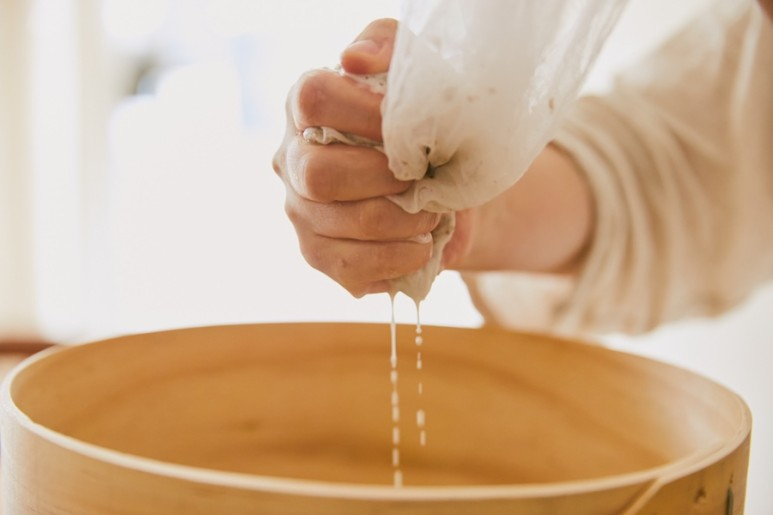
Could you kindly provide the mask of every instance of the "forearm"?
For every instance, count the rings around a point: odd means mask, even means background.
[[[593,201],[587,185],[572,160],[557,147],[549,145],[537,158],[522,179],[502,194],[486,204],[470,211],[467,215],[469,238],[466,251],[456,263],[451,263],[451,268],[468,271],[517,271],[570,273],[575,270],[591,237],[593,221]]]
[[[540,161],[507,196],[482,209],[479,224],[500,232],[501,239],[483,229],[471,249],[469,263],[481,269],[507,269],[508,263],[484,261],[479,256],[500,256],[524,270],[574,269],[573,280],[564,282],[564,293],[547,298],[535,288],[534,277],[509,273],[465,274],[475,303],[488,320],[508,327],[529,327],[561,332],[643,332],[673,320],[721,313],[736,305],[758,286],[773,277],[773,263],[770,259],[773,237],[773,192],[770,172],[773,159],[766,135],[770,133],[771,105],[768,101],[773,78],[769,71],[771,27],[754,4],[724,5],[711,10],[659,48],[658,52],[618,78],[608,95],[580,99],[566,116],[554,141],[577,162],[593,198],[589,231],[581,238],[583,221],[572,217],[574,202],[556,200],[540,209],[527,210],[546,233],[547,245],[517,224],[528,216],[517,209],[542,196],[540,186],[526,187],[525,179],[544,179],[545,187],[573,190],[571,175],[562,172],[563,167],[543,167]],[[513,210],[512,227],[486,221],[485,211],[500,203]],[[574,244],[562,247],[558,231],[570,229]],[[533,306],[543,303],[542,316],[535,316]],[[529,251],[532,261],[517,255]],[[556,199],[565,194],[556,190]]]

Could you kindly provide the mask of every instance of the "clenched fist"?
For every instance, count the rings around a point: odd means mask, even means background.
[[[405,191],[411,183],[396,180],[388,168],[386,156],[377,149],[337,144],[321,145],[305,141],[302,134],[307,127],[327,127],[381,142],[381,96],[353,79],[331,70],[319,69],[304,74],[291,90],[287,102],[287,129],[285,137],[274,158],[274,169],[286,186],[286,211],[296,230],[302,253],[309,264],[331,277],[356,296],[389,290],[388,280],[419,270],[430,258],[432,250],[431,232],[438,224],[440,214],[426,212],[408,214],[386,197]],[[379,20],[371,24],[341,55],[341,66],[349,74],[372,74],[387,72],[391,57],[396,25],[395,20]]]

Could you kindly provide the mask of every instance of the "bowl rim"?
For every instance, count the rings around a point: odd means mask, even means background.
[[[11,391],[15,378],[29,368],[52,355],[83,346],[105,344],[114,340],[151,334],[170,333],[202,329],[263,325],[299,325],[307,322],[232,324],[182,328],[130,334],[73,345],[52,347],[32,355],[15,366],[3,380],[0,386],[0,416],[4,427],[9,417],[21,428],[39,438],[74,453],[122,468],[184,481],[249,491],[328,498],[395,501],[456,501],[541,498],[559,495],[578,495],[637,486],[649,485],[642,495],[682,477],[686,477],[731,454],[750,436],[752,416],[749,406],[738,394],[725,386],[698,373],[647,357],[607,348],[610,352],[628,354],[640,359],[680,370],[709,382],[725,391],[733,401],[741,419],[732,437],[667,464],[622,474],[585,479],[544,483],[485,485],[414,486],[410,484],[398,487],[388,484],[364,484],[270,476],[218,470],[167,462],[124,452],[82,441],[54,430],[34,421],[16,405]],[[549,336],[550,338],[588,345],[582,341]],[[368,325],[363,323],[329,322],[333,325]],[[528,335],[532,333],[507,331],[514,334]],[[455,328],[451,329],[475,330],[475,328]]]

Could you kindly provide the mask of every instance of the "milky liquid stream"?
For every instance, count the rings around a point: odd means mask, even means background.
[[[418,374],[418,407],[416,415],[416,421],[419,432],[419,442],[422,447],[426,446],[427,439],[425,426],[426,420],[426,415],[423,407],[423,393],[424,389],[423,385],[422,374],[423,364],[421,348],[423,344],[423,340],[420,313],[420,303],[416,301],[416,330],[415,343],[417,351],[417,355],[416,366]]]
[[[400,452],[401,435],[400,430],[400,406],[398,389],[397,350],[395,307],[395,295],[390,294],[391,312],[390,334],[391,342],[390,362],[391,366],[390,375],[390,382],[392,386],[390,399],[392,418],[392,451],[393,483],[396,488],[403,487],[403,475],[401,467]],[[421,348],[423,344],[423,331],[420,319],[420,303],[416,301],[416,326],[415,343],[417,350],[416,365],[418,376],[417,392],[418,396],[418,408],[416,414],[416,423],[419,433],[419,442],[422,447],[426,446],[427,439],[426,428],[426,413],[422,406],[424,389],[422,377],[423,362]]]
[[[399,422],[400,416],[398,386],[397,356],[396,327],[394,294],[390,294],[391,310],[391,322],[390,326],[391,346],[391,352],[390,361],[391,365],[390,380],[392,387],[391,399],[392,421],[392,455],[393,477],[393,483],[396,488],[402,487],[403,481],[402,471],[400,465],[400,433]]]

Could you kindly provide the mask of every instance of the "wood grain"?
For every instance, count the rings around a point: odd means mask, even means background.
[[[191,329],[124,337],[43,354],[13,376],[3,392],[2,443],[6,515],[35,513],[90,514],[393,514],[536,514],[607,515],[626,513],[673,515],[723,514],[729,487],[734,494],[734,514],[742,514],[751,416],[742,400],[719,385],[681,369],[583,343],[531,335],[482,330],[426,327],[422,371],[416,371],[412,327],[398,329],[402,464],[406,488],[392,488],[388,326],[364,324],[259,324]],[[419,407],[427,413],[428,446],[420,447],[413,415]],[[421,398],[415,391],[420,378],[425,387]]]
[[[10,371],[28,357],[53,346],[54,344],[46,341],[36,340],[0,339],[0,381],[4,380]],[[2,514],[2,497],[0,493],[0,514]],[[2,476],[0,471],[0,486],[2,483]]]

